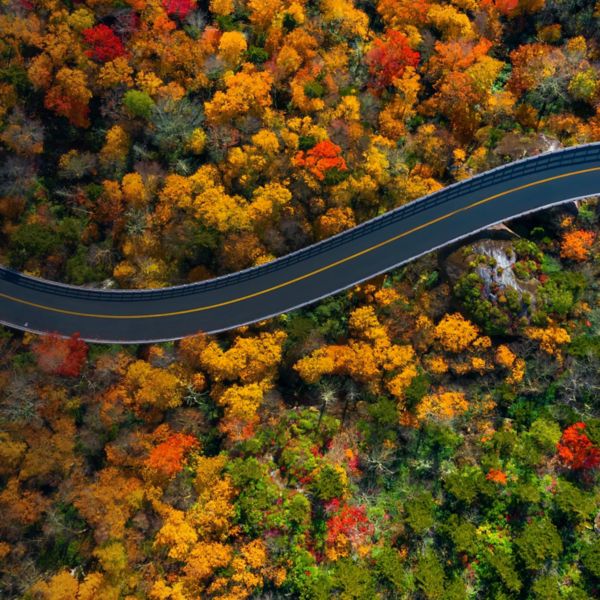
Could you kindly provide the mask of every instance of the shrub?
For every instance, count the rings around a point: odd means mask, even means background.
[[[551,279],[538,289],[538,297],[542,302],[546,312],[556,313],[557,315],[566,316],[574,303],[574,297],[573,292],[564,285],[562,285],[555,279]]]
[[[575,230],[564,234],[561,244],[561,257],[572,261],[581,262],[587,260],[593,243],[595,238],[595,232],[580,230]]]

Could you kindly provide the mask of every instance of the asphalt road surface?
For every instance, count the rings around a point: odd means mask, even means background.
[[[512,163],[450,186],[385,214],[338,235],[261,266],[211,280],[156,290],[112,291],[69,286],[30,277],[0,266],[0,322],[10,327],[35,332],[54,332],[67,336],[77,332],[86,341],[112,343],[144,343],[178,339],[199,332],[214,333],[261,320],[317,301],[471,234],[515,217],[569,201],[600,194],[600,142],[540,155]]]

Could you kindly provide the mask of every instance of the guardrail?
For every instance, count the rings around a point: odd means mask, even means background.
[[[0,266],[0,278],[40,291],[69,297],[109,301],[140,301],[164,299],[219,289],[260,277],[306,260],[368,234],[461,196],[467,195],[499,183],[538,172],[600,160],[600,143],[592,143],[529,157],[504,165],[456,183],[399,207],[346,231],[265,264],[209,280],[152,290],[100,290],[74,286],[31,277]]]

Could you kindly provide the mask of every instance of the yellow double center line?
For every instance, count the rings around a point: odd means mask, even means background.
[[[56,308],[24,300],[1,292],[0,297],[18,303],[53,312],[75,316],[96,318],[115,319],[140,319],[166,317],[181,315],[205,311],[237,303],[269,293],[306,279],[364,255],[404,237],[459,214],[496,199],[518,191],[553,181],[600,170],[600,166],[586,169],[579,170],[539,180],[510,189],[490,196],[466,206],[452,211],[362,250],[324,266],[292,279],[247,295],[210,305],[177,311],[138,315],[117,315],[88,313]]]

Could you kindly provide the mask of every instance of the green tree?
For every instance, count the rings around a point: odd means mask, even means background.
[[[392,589],[395,594],[400,595],[408,591],[409,586],[407,581],[408,577],[401,558],[397,550],[389,546],[383,546],[374,556],[375,560],[376,570],[380,579],[389,582]]]
[[[518,593],[522,587],[522,583],[515,565],[514,557],[507,551],[499,548],[495,548],[485,552],[485,561],[490,566],[500,579],[502,583],[509,592],[514,593]]]
[[[442,531],[449,536],[453,543],[456,551],[461,554],[466,554],[473,557],[477,551],[477,531],[475,526],[471,522],[461,519],[457,514],[451,514],[447,522],[442,524]]]
[[[557,506],[569,519],[577,521],[584,521],[593,517],[597,507],[596,501],[594,495],[580,490],[573,484],[561,478],[558,483],[558,488],[555,497],[555,502]]]
[[[344,559],[337,562],[334,577],[334,586],[339,590],[338,597],[342,600],[372,600],[375,596],[375,583],[370,571],[361,563],[356,563],[349,559]]]
[[[124,107],[134,116],[149,119],[155,106],[155,104],[151,97],[147,93],[137,90],[128,90],[123,99]]]
[[[47,225],[39,223],[24,223],[18,227],[12,235],[10,243],[10,259],[12,265],[19,268],[23,266],[28,259],[33,258],[41,258],[60,248],[62,244],[61,239],[53,229]]]
[[[584,567],[591,575],[600,580],[600,541],[597,537],[592,543],[584,548],[581,555],[581,561]]]
[[[559,583],[555,575],[543,575],[535,580],[532,586],[533,597],[537,600],[560,600],[561,596],[559,587]]]
[[[430,492],[424,491],[414,495],[405,505],[406,517],[406,522],[416,535],[422,535],[432,528],[435,522],[435,514],[434,516],[435,503]]]
[[[547,518],[543,518],[527,524],[522,532],[517,538],[515,542],[520,556],[525,566],[529,570],[539,570],[550,560],[554,560],[558,558],[562,552],[563,546],[560,535],[553,523]]]
[[[414,572],[415,580],[418,588],[427,600],[438,600],[444,597],[445,574],[441,563],[434,550],[429,547],[419,558]]]
[[[329,501],[335,498],[341,497],[346,491],[345,481],[340,470],[329,464],[325,464],[317,473],[311,485],[311,490],[321,501]]]

